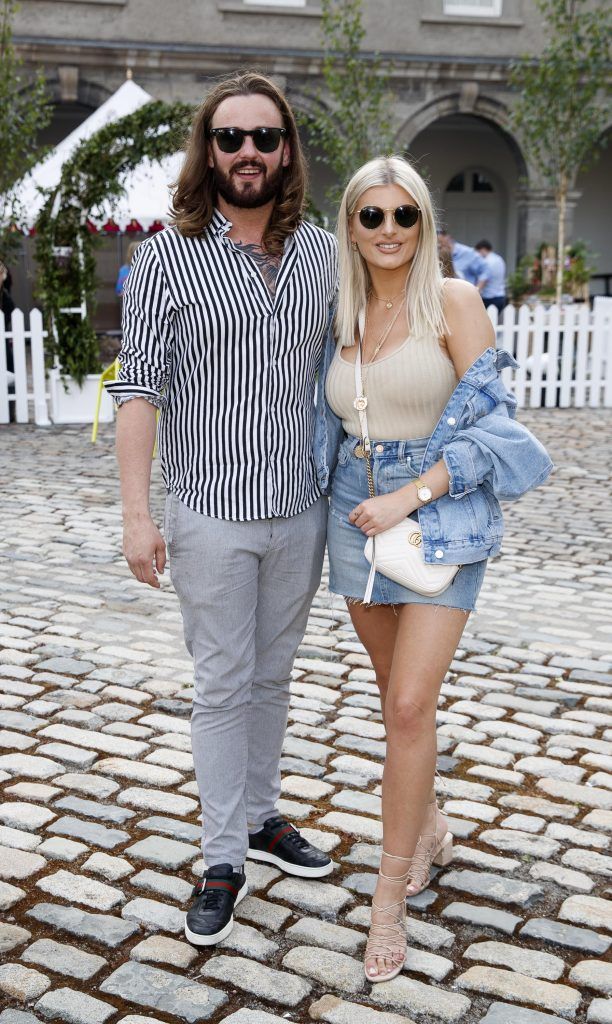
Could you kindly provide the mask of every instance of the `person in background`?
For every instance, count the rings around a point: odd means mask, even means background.
[[[136,217],[132,217],[125,229],[126,233],[144,233],[144,229]]]
[[[438,235],[438,255],[443,278],[457,278],[453,264],[451,246],[444,242],[442,240],[440,235]]]
[[[155,219],[151,224],[148,229],[148,233],[151,234],[164,230],[165,226],[159,219]]]
[[[126,262],[120,267],[115,287],[115,292],[118,297],[122,297],[125,283],[129,274],[131,263],[140,242],[131,242],[127,249]]]
[[[438,239],[439,247],[448,249],[451,254],[452,262],[456,277],[466,280],[477,287],[481,291],[488,279],[488,271],[485,261],[475,248],[456,241],[450,233],[446,226],[441,226],[438,230]]]
[[[492,244],[484,238],[475,245],[475,249],[485,262],[489,273],[488,278],[481,289],[481,296],[485,306],[494,305],[500,314],[507,304],[506,293],[506,264],[503,258],[493,250]]]
[[[12,313],[15,308],[15,304],[11,296],[12,281],[10,271],[0,259],[0,314],[4,319],[4,325],[7,332],[11,331],[11,321]],[[12,338],[5,338],[6,358],[6,367],[9,374],[14,374],[14,368],[13,349]],[[9,407],[10,419],[13,420],[15,415],[14,403],[10,402]],[[14,382],[12,377],[9,377],[9,392],[14,394]]]
[[[98,228],[94,222],[88,217],[85,221],[85,225],[88,232],[94,234],[98,234]]]
[[[117,223],[112,216],[109,216],[107,222],[103,225],[102,230],[108,233],[119,233],[121,230],[120,226]]]
[[[15,305],[11,296],[12,280],[10,272],[4,262],[0,261],[0,298],[1,312],[4,317],[5,329],[7,332],[11,330],[11,318]],[[7,369],[11,372],[13,371],[12,344],[7,338]]]

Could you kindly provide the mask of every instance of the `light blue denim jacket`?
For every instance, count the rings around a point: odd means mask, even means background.
[[[419,509],[418,516],[422,534],[424,559],[428,563],[469,564],[499,553],[503,534],[503,517],[498,500],[514,500],[543,482],[551,472],[553,465],[544,447],[527,428],[515,420],[516,400],[502,383],[500,372],[504,367],[517,365],[511,354],[489,347],[468,369],[456,386],[428,442],[420,469],[422,475],[443,457],[450,477],[449,492]],[[330,408],[325,397],[325,378],[335,351],[336,343],[330,328],[319,366],[318,389],[314,439],[314,453],[319,485],[323,494],[329,494],[340,445],[345,435],[341,421]]]

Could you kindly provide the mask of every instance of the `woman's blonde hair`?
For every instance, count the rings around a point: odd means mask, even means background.
[[[339,247],[339,268],[340,280],[338,305],[335,322],[336,335],[346,347],[354,344],[359,313],[365,306],[371,282],[366,263],[358,250],[353,249],[349,229],[350,221],[364,192],[373,187],[397,184],[409,193],[420,210],[420,235],[406,286],[406,312],[410,330],[416,337],[432,331],[436,337],[442,336],[446,328],[442,303],[442,277],[439,260],[433,203],[426,182],[405,158],[398,156],[375,158],[360,168],[351,179],[343,195],[338,217],[337,232]]]

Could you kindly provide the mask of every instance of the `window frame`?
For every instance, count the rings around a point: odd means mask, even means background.
[[[490,9],[467,0],[459,0],[459,3],[454,0],[442,0],[443,13],[447,16],[452,17],[468,17],[492,19],[501,17],[503,12],[503,0],[490,0]]]
[[[297,10],[304,9],[307,5],[307,0],[242,0],[243,5],[246,7],[293,8]]]

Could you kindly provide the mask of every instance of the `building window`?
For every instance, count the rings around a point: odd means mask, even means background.
[[[460,172],[452,178],[447,185],[445,191],[450,192],[490,193],[495,192],[495,187],[493,183],[487,175],[479,171],[473,171],[469,172]]]
[[[463,173],[461,173],[454,176],[449,183],[446,188],[446,192],[463,192],[465,189],[465,177]]]
[[[493,184],[485,175],[479,172],[474,172],[472,175],[472,192],[491,192],[495,191]]]
[[[248,6],[257,6],[282,7],[286,8],[289,7],[302,8],[306,6],[306,0],[243,0],[244,4]]]
[[[502,0],[443,0],[443,11],[445,15],[479,17],[500,17],[502,13]]]

